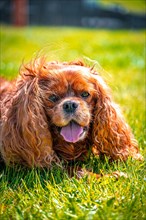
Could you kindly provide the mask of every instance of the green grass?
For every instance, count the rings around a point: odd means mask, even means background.
[[[145,182],[144,169],[145,163],[131,160],[130,158],[126,163],[119,162],[110,164],[107,160],[103,161],[92,156],[84,165],[93,169],[94,172],[110,173],[116,170],[122,171],[128,173],[128,179],[123,178],[117,179],[104,177],[98,180],[85,178],[78,180],[74,178],[69,179],[66,173],[59,168],[55,167],[50,171],[46,170],[34,169],[30,170],[22,167],[7,168],[1,165],[0,172],[0,219],[5,220],[9,219],[13,220],[22,219],[31,220],[41,219],[66,220],[71,219],[88,220],[92,219],[109,220],[137,220],[146,219],[145,211],[146,205]],[[86,57],[97,61],[100,65],[97,64],[97,68],[108,83],[112,89],[114,98],[122,107],[124,114],[134,133],[139,143],[139,147],[143,155],[146,156],[146,151],[144,147],[145,113],[144,97],[145,89],[145,70],[144,55],[145,31],[112,31],[69,28],[39,28],[35,27],[27,28],[13,28],[1,26],[1,75],[9,79],[16,77],[18,72],[19,67],[22,61],[27,61],[41,54],[47,54],[50,60],[69,60]]]
[[[107,5],[116,5],[120,6],[129,11],[141,13],[141,12],[144,13],[146,12],[146,1],[144,0],[100,0],[101,3]],[[97,0],[98,3],[99,0]]]

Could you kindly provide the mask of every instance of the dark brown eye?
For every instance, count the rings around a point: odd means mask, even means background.
[[[60,99],[59,98],[58,96],[53,94],[53,95],[50,96],[49,99],[51,102],[56,102]]]
[[[90,96],[91,95],[87,92],[85,91],[81,93],[81,97],[84,98],[86,98]]]

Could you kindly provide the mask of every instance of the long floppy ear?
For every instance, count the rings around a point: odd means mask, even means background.
[[[112,100],[109,89],[103,80],[99,75],[95,75],[94,77],[95,79],[95,83],[97,95],[97,101],[95,107],[94,117],[93,132],[93,139],[94,143],[93,152],[95,151],[100,152],[108,156],[112,159],[115,160],[119,159],[124,160],[126,160],[128,156],[131,156],[136,159],[142,159],[142,157],[139,153],[137,142],[134,138],[130,128],[126,122],[119,108]]]
[[[12,97],[11,103],[3,118],[2,124],[2,145],[1,149],[3,158],[7,164],[15,163],[19,163],[24,164],[30,167],[36,166],[41,167],[50,167],[52,161],[57,160],[52,149],[52,141],[51,134],[48,127],[46,116],[44,112],[43,105],[41,99],[39,95],[39,90],[37,72],[35,69],[31,69],[29,65],[21,70],[21,75],[18,80],[15,93]]]

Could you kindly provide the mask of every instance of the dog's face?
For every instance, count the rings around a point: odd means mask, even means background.
[[[52,68],[45,77],[44,79],[40,79],[41,95],[43,98],[45,110],[46,114],[50,121],[51,125],[55,129],[55,133],[56,133],[67,142],[71,142],[74,143],[83,140],[87,135],[92,117],[95,99],[96,99],[94,81],[88,68],[80,66],[70,65],[64,65],[60,66],[58,65],[54,66],[53,64]]]

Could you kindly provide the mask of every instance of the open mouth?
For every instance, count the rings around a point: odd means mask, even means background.
[[[84,139],[86,131],[87,131],[87,127],[83,127],[75,122],[76,121],[71,121],[69,124],[63,127],[61,127],[60,132],[60,133],[63,137],[65,141],[69,142],[74,143],[80,140]]]

